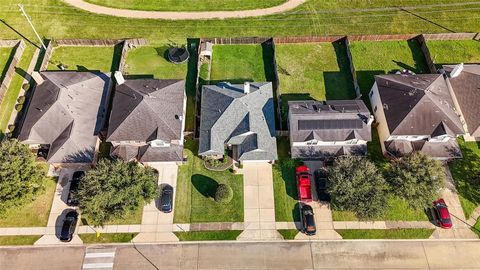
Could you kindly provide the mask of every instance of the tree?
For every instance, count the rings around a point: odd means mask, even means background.
[[[79,202],[82,213],[87,216],[94,226],[102,226],[107,222],[115,218],[121,218],[127,214],[137,211],[145,204],[150,202],[158,195],[157,176],[153,168],[147,167],[143,167],[135,162],[126,162],[119,160],[102,159],[92,170],[88,171],[82,180],[80,181],[78,193]]]
[[[412,208],[420,209],[429,205],[438,197],[440,190],[445,186],[445,176],[444,169],[439,161],[431,159],[430,157],[417,151],[416,153],[396,159],[392,164],[392,168],[389,177],[389,182],[393,193],[407,201]]]
[[[15,140],[7,140],[0,143],[0,214],[2,214],[12,207],[22,205],[33,199],[44,187],[45,168],[41,164],[36,162],[36,158],[27,146],[22,144]]]
[[[329,170],[329,177],[328,190],[332,199],[331,203],[334,208],[340,210],[352,211],[360,218],[371,218],[376,217],[382,214],[387,207],[386,189],[387,185],[382,175],[377,169],[374,164],[367,159],[362,157],[353,156],[349,157],[340,157],[336,158],[334,164]]]
[[[223,203],[227,203],[231,201],[233,197],[233,191],[231,187],[229,185],[225,184],[221,184],[219,185],[218,186],[215,195],[215,201],[218,202]]]

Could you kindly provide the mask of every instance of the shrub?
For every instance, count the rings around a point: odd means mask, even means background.
[[[15,110],[18,112],[20,112],[22,110],[23,106],[23,104],[16,104],[15,106]]]
[[[9,126],[8,124],[8,131],[13,132],[15,129],[15,125],[10,124]]]
[[[28,91],[29,90],[31,85],[28,83],[26,83],[22,85],[22,89],[25,91]]]
[[[225,184],[220,184],[217,188],[215,195],[215,201],[221,203],[227,203],[231,201],[233,197],[233,190],[229,185]]]
[[[19,98],[18,96],[17,103],[20,104],[24,104],[25,100],[25,96],[20,96]]]

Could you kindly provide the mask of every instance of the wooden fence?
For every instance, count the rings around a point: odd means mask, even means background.
[[[13,47],[13,52],[12,50],[13,55],[6,68],[6,71],[0,86],[0,104],[3,99],[9,87],[14,75],[16,72],[16,68],[21,58],[26,47],[25,41],[21,40],[2,40],[0,43],[0,47]]]

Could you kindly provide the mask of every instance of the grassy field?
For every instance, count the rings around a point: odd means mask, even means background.
[[[125,74],[134,75],[153,75],[154,78],[161,79],[185,79],[187,74],[187,63],[178,64],[174,64],[168,61],[165,54],[169,47],[166,45],[161,46],[150,46],[138,47],[129,51],[127,55]]]
[[[260,1],[256,0],[245,0],[241,1],[237,0],[193,0],[187,1],[165,0],[85,0],[88,2],[95,4],[116,8],[140,10],[159,11],[199,11],[230,10],[244,10],[249,9],[264,8],[279,5],[287,0],[264,0]]]
[[[177,237],[178,237],[180,241],[207,241],[230,240],[236,240],[236,238],[240,235],[242,231],[236,230],[232,230],[228,231],[201,231],[179,232],[174,232]]]
[[[351,51],[359,85],[365,102],[369,104],[368,99],[368,95],[374,83],[374,75],[391,73],[396,71],[405,69],[410,70],[416,73],[428,73],[428,68],[419,45],[417,41],[385,41],[381,42],[351,42]]]
[[[137,234],[138,233],[104,233],[106,234],[101,234],[98,238],[96,234],[79,234],[79,236],[83,242],[84,244],[103,243],[127,243],[131,241]]]
[[[243,176],[239,175],[233,175],[229,170],[222,172],[216,172],[205,169],[202,159],[195,155],[198,151],[198,141],[187,140],[185,146],[185,150],[188,156],[188,163],[179,167],[177,182],[177,193],[176,197],[174,223],[181,223],[220,222],[239,222],[243,221]],[[229,203],[223,204],[215,202],[214,196],[217,186],[222,183],[230,185],[233,189],[234,197]]]
[[[109,72],[115,70],[116,64],[118,67],[118,59],[119,55],[113,47],[58,47],[54,49],[47,70],[60,70],[59,65],[63,65],[66,70],[75,70],[79,71],[98,70],[105,72]]]
[[[42,237],[42,235],[29,235],[27,236],[0,236],[0,246],[12,246],[29,245],[33,245],[36,241]]]
[[[448,165],[454,179],[459,196],[461,204],[467,219],[469,218],[472,213],[480,204],[480,184],[479,180],[480,170],[480,143],[476,142],[464,142],[461,138],[458,141],[464,158],[455,160]]]
[[[451,41],[428,41],[427,43],[433,62],[439,67],[443,64],[473,63],[480,63],[480,42],[472,40],[455,40]]]
[[[53,201],[53,197],[56,189],[56,179],[50,178],[45,178],[45,187],[44,191],[40,194],[31,202],[24,205],[20,207],[14,208],[8,211],[4,216],[0,217],[0,227],[42,227],[47,225],[49,215],[51,207]]]
[[[285,240],[291,240],[295,239],[295,237],[299,232],[298,230],[294,229],[282,229],[277,231],[282,235]]]
[[[0,82],[2,82],[4,78],[6,72],[11,59],[13,49],[10,47],[0,47]]]
[[[295,167],[299,165],[300,161],[291,159],[288,153],[290,149],[290,145],[288,139],[285,137],[279,137],[277,140],[277,145],[279,160],[272,166],[273,174],[274,202],[275,204],[275,216],[277,222],[286,221],[300,221],[297,197],[298,199],[295,174]]]
[[[428,239],[434,231],[433,229],[389,229],[385,230],[381,229],[347,229],[343,230],[336,230],[342,237],[344,239]]]

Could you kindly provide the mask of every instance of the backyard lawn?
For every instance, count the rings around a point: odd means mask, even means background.
[[[436,41],[428,41],[427,44],[433,61],[439,68],[443,64],[475,63],[480,63],[480,42],[473,40],[462,40],[440,41],[434,40]]]
[[[169,47],[165,45],[161,46],[141,46],[128,51],[127,55],[125,72],[129,75],[153,75],[154,78],[159,79],[185,79],[187,72],[187,63],[178,64],[174,64],[168,61],[166,57],[166,52]]]
[[[198,152],[198,141],[186,140],[185,149],[188,159],[187,164],[180,166],[177,179],[177,191],[175,205],[175,210],[174,223],[181,223],[225,222],[243,222],[243,176],[239,175],[235,175],[228,170],[221,172],[210,171],[205,168],[202,159],[194,154]],[[233,190],[233,199],[228,203],[223,204],[215,202],[214,197],[216,189],[219,184],[228,184]]]
[[[47,225],[49,215],[51,207],[53,201],[53,197],[56,189],[56,179],[45,177],[45,187],[44,191],[39,194],[33,201],[22,206],[9,210],[5,215],[0,217],[0,227],[43,227]]]
[[[410,70],[416,73],[428,73],[428,68],[426,62],[419,45],[417,41],[384,41],[380,42],[376,41],[363,41],[361,42],[351,42],[350,47],[358,81],[364,100],[369,107],[368,95],[374,83],[374,75],[386,74],[405,69]]]
[[[10,47],[0,47],[0,72],[1,70],[0,77],[0,82],[2,82],[7,70],[10,59],[11,58],[13,49]]]
[[[336,230],[342,237],[344,239],[428,239],[432,234],[434,230],[432,229],[378,229],[343,229],[341,230]]]
[[[63,65],[66,70],[87,71],[90,70],[99,70],[105,72],[109,72],[115,70],[118,64],[120,54],[113,46],[109,47],[98,47],[76,46],[72,47],[68,46],[66,47],[58,47],[54,48],[47,70],[53,71],[54,70],[61,70],[59,65]]]
[[[466,142],[462,139],[458,140],[462,152],[463,158],[455,160],[449,164],[449,167],[455,182],[456,187],[459,194],[460,201],[467,219],[469,218],[472,213],[480,204],[480,143],[476,142]]]

